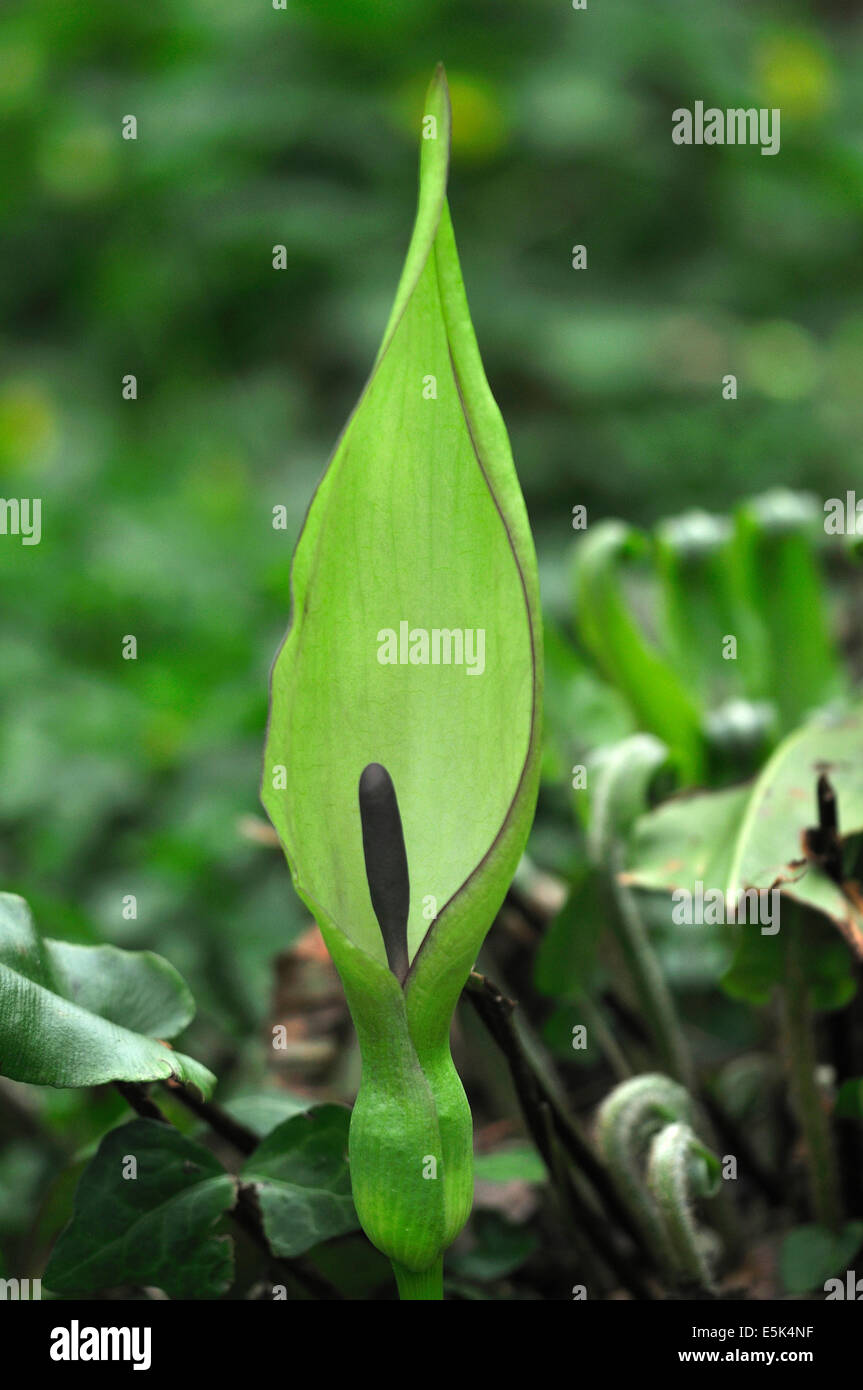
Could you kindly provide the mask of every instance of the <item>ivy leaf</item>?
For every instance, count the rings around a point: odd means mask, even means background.
[[[474,1248],[452,1257],[453,1272],[459,1276],[484,1282],[504,1278],[520,1267],[536,1249],[538,1242],[536,1234],[528,1228],[512,1223],[495,1212],[484,1211],[477,1214],[471,1226],[477,1240]]]
[[[341,1106],[324,1105],[279,1124],[263,1141],[243,1167],[242,1178],[255,1189],[267,1238],[274,1255],[290,1258],[299,1255],[325,1240],[355,1230],[358,1223],[352,1198],[347,1153],[350,1112]]]
[[[271,1089],[240,1096],[225,1102],[223,1108],[240,1124],[262,1139],[269,1134],[283,1121],[308,1111],[319,1103],[314,1098],[295,1095],[288,1091]]]
[[[41,938],[25,901],[16,895],[0,894],[0,1073],[20,1082],[61,1087],[93,1086],[115,1080],[146,1081],[172,1078],[191,1083],[207,1095],[215,1081],[205,1067],[156,1040],[173,1036],[186,1026],[195,1012],[192,997],[181,977],[164,959],[150,952],[126,952],[110,946],[86,947]]]
[[[841,1275],[851,1266],[863,1243],[863,1221],[848,1222],[838,1232],[816,1224],[802,1225],[789,1232],[783,1241],[779,1262],[781,1278],[785,1289],[792,1294],[799,1294],[822,1288],[829,1278]]]
[[[81,1294],[125,1284],[156,1286],[175,1299],[216,1298],[231,1285],[233,1260],[231,1238],[212,1233],[217,1222],[235,1203],[235,1183],[212,1154],[168,1125],[140,1118],[109,1132],[80,1179],[72,1220],[57,1242],[45,1273],[45,1284],[56,1294]],[[135,1176],[130,1176],[132,1158],[135,1163]]]

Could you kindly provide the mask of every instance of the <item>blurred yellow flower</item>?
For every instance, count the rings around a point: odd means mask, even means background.
[[[811,38],[791,35],[774,36],[762,45],[758,55],[759,87],[766,106],[781,108],[783,116],[804,120],[816,118],[831,104],[834,90],[834,81],[832,67],[822,47]]]
[[[57,437],[55,411],[52,399],[39,382],[28,378],[9,379],[0,389],[0,475],[12,473],[28,468],[53,452]]]

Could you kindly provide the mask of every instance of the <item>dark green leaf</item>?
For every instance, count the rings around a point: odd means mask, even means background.
[[[535,985],[542,994],[559,999],[575,998],[589,984],[594,970],[598,946],[606,918],[607,910],[598,876],[595,871],[587,871],[575,883],[565,904],[545,930],[537,954],[535,968]]]
[[[530,1229],[510,1223],[493,1212],[479,1212],[472,1223],[477,1242],[474,1249],[453,1255],[449,1263],[453,1273],[465,1278],[487,1281],[503,1278],[521,1266],[537,1247],[537,1237]]]
[[[484,1154],[476,1155],[474,1159],[474,1175],[476,1180],[494,1183],[508,1183],[514,1181],[533,1183],[543,1183],[547,1181],[548,1176],[545,1164],[536,1150],[531,1145],[519,1144],[511,1147]]]
[[[192,997],[178,973],[162,958],[150,952],[125,952],[111,946],[85,947],[40,938],[25,900],[12,894],[0,894],[0,1072],[14,1080],[61,1087],[93,1086],[114,1080],[141,1081],[177,1078],[208,1094],[215,1082],[210,1072],[198,1063],[156,1040],[172,1036],[188,1024],[194,1012]]]
[[[350,1112],[341,1106],[326,1105],[289,1119],[272,1131],[248,1160],[242,1172],[243,1181],[254,1186],[270,1246],[276,1255],[288,1257],[299,1255],[320,1242],[355,1229],[358,1223],[352,1199],[347,1153]]]
[[[136,1120],[109,1132],[82,1176],[77,1191],[73,1219],[57,1243],[45,1274],[45,1284],[57,1294],[81,1294],[125,1284],[156,1286],[174,1298],[206,1299],[216,1297],[229,1287],[232,1276],[232,1245],[229,1237],[212,1234],[217,1221],[235,1202],[235,1182],[207,1150],[158,1121]],[[135,1160],[136,1176],[123,1176],[131,1171],[130,1158]]]
[[[803,1293],[822,1288],[828,1278],[843,1274],[854,1259],[863,1241],[863,1221],[847,1223],[839,1233],[815,1224],[800,1226],[785,1236],[780,1255],[780,1273],[785,1289],[790,1293]]]
[[[863,1077],[857,1077],[843,1081],[837,1096],[834,1112],[837,1118],[863,1120]]]
[[[294,1095],[284,1090],[271,1090],[237,1097],[224,1103],[224,1109],[236,1120],[260,1138],[264,1137],[284,1121],[296,1115],[307,1112],[318,1103],[313,1099]]]

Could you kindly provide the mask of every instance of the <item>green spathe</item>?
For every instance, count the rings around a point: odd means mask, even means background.
[[[402,277],[373,373],[313,499],[293,560],[293,621],[274,667],[262,796],[289,859],[296,888],[317,919],[343,980],[362,1050],[363,1077],[351,1124],[350,1155],[354,1200],[365,1231],[403,1270],[421,1272],[432,1267],[468,1217],[472,1196],[470,1111],[449,1053],[449,1027],[457,999],[518,862],[530,828],[538,785],[541,636],[535,554],[505,430],[486,381],[470,320],[446,201],[450,116],[445,77],[439,68],[429,90],[424,114],[418,213]],[[397,792],[409,870],[408,971],[403,985],[390,968],[367,882],[357,798],[360,775],[372,763],[385,767]],[[377,635],[406,616],[414,630],[483,633],[484,669],[476,680],[458,662],[381,664]]]

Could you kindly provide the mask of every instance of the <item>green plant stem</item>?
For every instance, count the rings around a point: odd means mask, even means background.
[[[785,947],[784,1017],[786,1049],[789,1063],[792,1101],[806,1147],[809,1187],[813,1214],[818,1222],[832,1229],[839,1228],[842,1217],[837,1159],[830,1123],[816,1080],[817,1059],[811,998],[802,957],[803,935],[806,926],[802,915],[798,910],[787,910],[784,916],[782,933]]]
[[[612,889],[616,910],[613,915],[614,930],[665,1071],[694,1093],[695,1075],[690,1055],[674,1005],[631,892],[618,878],[615,863],[612,878]]]
[[[597,1042],[617,1081],[625,1080],[634,1074],[633,1068],[617,1041],[612,1030],[608,1025],[601,1011],[586,991],[578,994],[578,1007],[586,1022],[590,1032]]]
[[[443,1261],[442,1256],[425,1271],[414,1272],[392,1260],[392,1265],[398,1288],[400,1301],[443,1301]]]
[[[611,887],[617,909],[612,915],[614,930],[655,1044],[665,1069],[696,1098],[698,1094],[696,1073],[671,994],[666,984],[633,895],[627,886],[620,881],[621,852],[618,845],[611,857]],[[714,1205],[714,1220],[731,1254],[739,1252],[742,1243],[738,1221],[727,1193],[721,1190]],[[710,1145],[716,1148],[716,1140],[709,1119],[702,1111],[697,1116],[699,1128]]]

